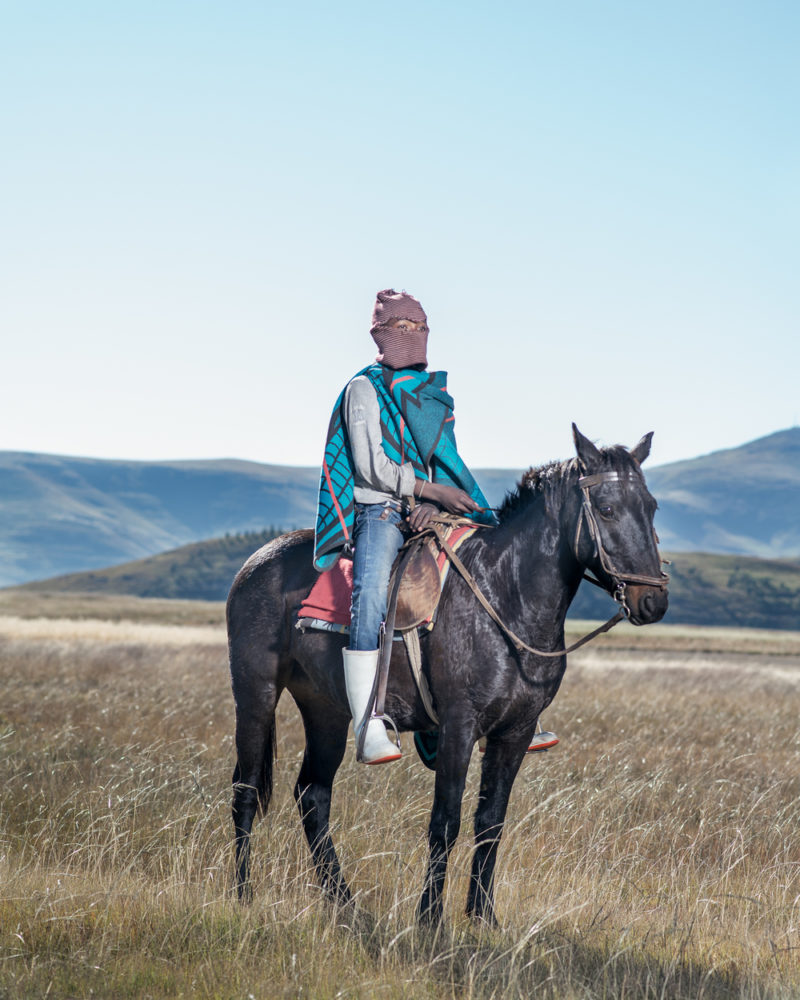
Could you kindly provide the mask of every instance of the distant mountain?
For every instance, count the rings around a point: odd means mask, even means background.
[[[274,466],[235,460],[154,462],[113,461],[38,454],[0,452],[0,586],[72,571],[91,569],[155,554],[191,542],[232,533],[260,530],[272,524],[287,528],[311,525],[319,476],[317,469]]]
[[[141,558],[204,539],[274,527],[311,527],[314,519],[319,473],[318,468],[276,466],[236,460],[140,462],[94,459],[0,451],[0,587],[67,573],[94,569]],[[792,428],[733,449],[647,470],[648,481],[661,506],[656,523],[665,548],[779,557],[800,556],[800,428]],[[492,506],[518,481],[521,470],[478,469],[474,470]]]
[[[672,555],[669,610],[664,621],[675,623],[800,630],[800,561],[766,560],[750,557],[690,553]],[[267,531],[237,535],[193,544],[144,559],[101,570],[73,574],[28,584],[19,589],[24,591],[120,594],[153,597],[205,600],[225,600],[234,576],[247,557],[275,534]],[[583,584],[571,609],[569,617],[601,619],[611,617],[617,605],[598,588]]]
[[[647,471],[648,484],[659,503],[657,526],[664,547],[673,551],[695,551],[745,554],[776,558],[800,556],[800,427],[795,427],[756,440],[735,448],[723,450],[693,459],[653,468]]]

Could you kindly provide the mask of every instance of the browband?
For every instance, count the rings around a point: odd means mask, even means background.
[[[597,484],[606,482],[629,481],[636,481],[640,478],[634,473],[622,473],[615,471],[608,471],[586,476],[578,478],[578,484],[581,489],[587,488]]]

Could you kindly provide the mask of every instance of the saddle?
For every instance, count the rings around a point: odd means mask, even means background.
[[[402,572],[397,600],[394,629],[399,632],[420,627],[431,628],[450,563],[433,535],[412,536],[400,552],[393,567],[390,591],[397,573]],[[352,561],[343,557],[330,569],[320,574],[298,611],[297,627],[343,632],[349,628],[352,585]],[[459,519],[444,526],[444,535],[452,549],[457,549],[476,529],[475,523]]]
[[[434,516],[428,527],[410,539],[401,551],[391,577],[389,588],[385,633],[382,637],[378,666],[370,700],[370,715],[380,718],[392,725],[399,741],[399,734],[393,721],[385,712],[385,703],[391,654],[392,639],[395,629],[399,630],[405,645],[409,665],[426,712],[431,722],[438,726],[439,721],[431,691],[422,668],[422,659],[417,625],[428,618],[419,616],[431,594],[429,583],[431,579],[429,555],[436,567],[439,578],[446,571],[450,561],[459,559],[446,537],[460,531],[460,542],[477,530],[473,522],[453,515],[439,514]],[[362,727],[356,752],[362,753],[366,727]],[[439,600],[441,582],[435,592],[435,602],[431,611],[432,618]],[[406,628],[398,626],[398,616],[402,609],[405,614]],[[411,581],[406,590],[406,598],[402,604],[400,598],[408,575]],[[440,571],[439,558],[443,563]],[[420,749],[415,737],[415,745]]]

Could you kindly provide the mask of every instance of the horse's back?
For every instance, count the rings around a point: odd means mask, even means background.
[[[297,530],[275,538],[252,554],[237,573],[229,592],[226,612],[229,642],[232,658],[237,650],[257,644],[266,644],[274,649],[286,644],[291,623],[291,609],[298,605],[310,588],[317,574],[313,566],[313,530]]]
[[[259,586],[267,579],[276,574],[292,576],[298,574],[305,579],[313,580],[315,573],[312,562],[314,532],[309,529],[291,531],[272,539],[247,558],[234,579],[228,598],[229,602],[242,591],[252,586]]]

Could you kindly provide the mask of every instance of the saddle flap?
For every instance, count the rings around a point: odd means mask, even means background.
[[[431,618],[439,601],[441,585],[441,576],[434,549],[435,542],[428,537],[423,543],[410,549],[405,557],[408,561],[404,569],[397,600],[395,623],[395,629],[402,631],[423,624]]]

